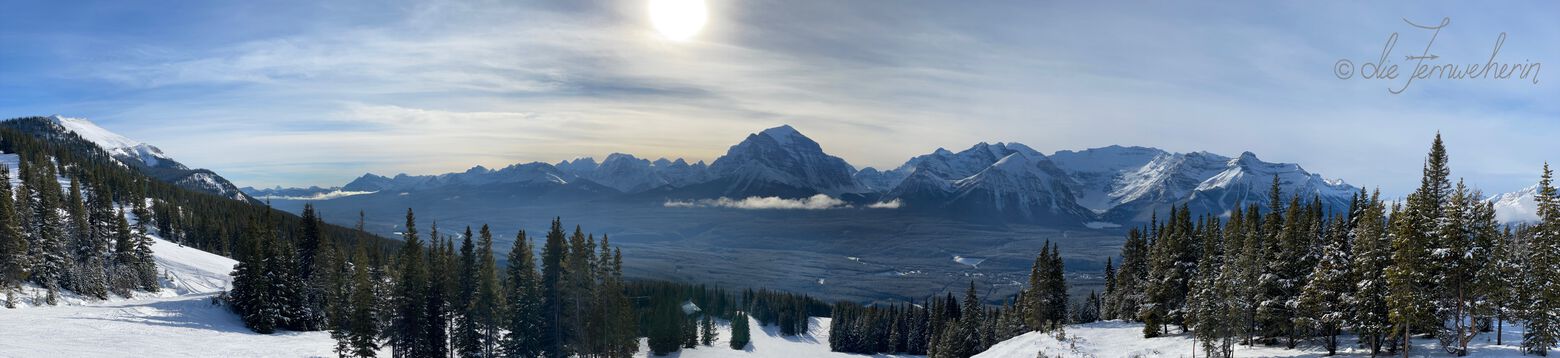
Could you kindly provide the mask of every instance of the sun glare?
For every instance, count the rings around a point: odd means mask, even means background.
[[[650,18],[653,26],[666,38],[677,41],[685,41],[698,33],[706,23],[707,17],[707,9],[704,0],[649,0],[649,7]]]

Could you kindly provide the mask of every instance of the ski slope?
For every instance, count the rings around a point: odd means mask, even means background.
[[[780,335],[778,326],[760,326],[756,319],[749,318],[750,336],[750,344],[743,350],[730,349],[729,342],[731,332],[729,322],[722,320],[716,320],[718,339],[712,346],[699,346],[693,349],[685,349],[661,357],[696,358],[746,357],[757,358],[841,357],[924,357],[915,355],[872,355],[851,354],[829,351],[829,336],[830,318],[811,317],[808,334],[799,336],[787,337]],[[641,337],[639,351],[635,354],[636,358],[657,357],[650,353],[648,341]]]
[[[1032,332],[998,343],[975,358],[1021,357],[1037,357],[1042,352],[1048,357],[1181,357],[1205,356],[1197,344],[1187,333],[1149,339],[1142,338],[1142,324],[1117,321],[1104,321],[1086,324],[1069,325],[1065,327],[1067,341],[1058,340],[1054,332]],[[1495,346],[1493,333],[1479,335],[1469,346],[1469,357],[1522,357],[1518,347],[1522,333],[1521,329],[1508,324],[1504,331],[1504,345]],[[1317,343],[1304,342],[1296,349],[1286,349],[1281,346],[1236,346],[1235,357],[1323,357],[1327,351]],[[1449,357],[1432,338],[1415,338],[1415,347],[1410,355],[1414,357]],[[1355,339],[1351,336],[1340,336],[1339,357],[1369,357],[1369,350],[1349,346]]]
[[[272,335],[255,334],[244,326],[238,317],[225,307],[213,305],[211,298],[231,284],[229,274],[236,262],[228,258],[157,239],[153,249],[164,289],[157,293],[138,293],[129,298],[115,297],[105,301],[87,300],[78,296],[66,295],[59,306],[37,305],[25,299],[21,308],[0,310],[0,357],[333,357],[334,342],[327,332],[282,332]]]

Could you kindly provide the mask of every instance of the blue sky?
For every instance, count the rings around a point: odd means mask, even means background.
[[[423,174],[624,152],[642,156],[712,160],[748,133],[787,122],[858,167],[891,167],[940,147],[961,149],[980,141],[1018,141],[1045,152],[1120,144],[1235,155],[1248,149],[1268,161],[1297,162],[1314,172],[1398,195],[1414,187],[1430,137],[1440,130],[1450,146],[1454,174],[1489,192],[1513,191],[1535,182],[1540,164],[1560,158],[1560,5],[1550,2],[1488,4],[1467,2],[1155,2],[1098,4],[1094,2],[748,1],[710,0],[708,25],[688,42],[668,41],[650,27],[645,2],[383,1],[0,1],[0,117],[58,114],[92,119],[104,127],[156,145],[188,165],[212,168],[242,186],[340,185],[365,172]],[[1390,94],[1414,68],[1404,56],[1421,53],[1431,34],[1403,22],[1433,24],[1450,17],[1431,49],[1441,63],[1486,63],[1499,33],[1508,33],[1496,61],[1514,64],[1540,63],[1537,84],[1521,79],[1418,79],[1401,94]],[[1333,70],[1341,58],[1358,65],[1376,60],[1392,32],[1401,33],[1391,58],[1404,74],[1397,80],[1338,79]]]

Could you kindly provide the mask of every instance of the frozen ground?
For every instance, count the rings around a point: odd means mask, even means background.
[[[257,334],[244,327],[239,318],[224,307],[211,305],[211,297],[228,286],[234,260],[157,239],[153,248],[164,288],[160,293],[141,293],[129,298],[115,297],[105,301],[88,300],[67,295],[59,306],[38,306],[29,298],[21,308],[0,310],[0,357],[331,357],[334,342],[326,332],[283,332],[272,335]]]
[[[1116,321],[1107,321],[1078,325],[1070,325],[1065,328],[1067,341],[1058,340],[1055,333],[1031,332],[997,344],[976,357],[985,358],[1008,357],[1036,357],[1043,351],[1047,357],[1190,357],[1204,355],[1200,350],[1193,354],[1195,344],[1189,335],[1184,334],[1148,339],[1142,338],[1142,324]],[[1504,333],[1504,345],[1494,345],[1493,333],[1478,336],[1470,346],[1470,357],[1521,357],[1516,345],[1520,342],[1521,328],[1508,325]],[[1236,346],[1236,357],[1321,357],[1326,355],[1325,349],[1317,344],[1308,342],[1295,349],[1259,346]],[[1433,339],[1421,338],[1414,340],[1416,348],[1410,354],[1414,357],[1448,357]],[[1369,350],[1350,347],[1340,347],[1339,357],[1369,356]],[[1340,337],[1340,344],[1354,343],[1353,337]]]

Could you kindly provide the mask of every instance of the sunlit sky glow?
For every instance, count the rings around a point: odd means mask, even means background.
[[[980,141],[1019,141],[1045,152],[1120,144],[1236,155],[1248,149],[1268,161],[1298,162],[1309,170],[1399,195],[1417,185],[1418,166],[1434,132],[1446,133],[1454,174],[1490,192],[1515,190],[1534,183],[1543,160],[1560,161],[1560,45],[1559,3],[1487,3],[1147,2],[1137,4],[1084,2],[756,1],[711,0],[704,23],[683,38],[653,24],[647,2],[379,1],[186,2],[112,1],[8,1],[0,12],[0,117],[58,114],[90,118],[106,128],[156,145],[188,165],[213,169],[243,186],[340,185],[365,172],[423,174],[624,152],[642,156],[712,160],[749,133],[787,122],[858,167],[891,167],[940,147],[960,150]],[[1403,18],[1430,24],[1451,16],[1435,45],[1437,55],[1458,62],[1485,62],[1500,31],[1509,33],[1499,58],[1508,62],[1542,61],[1541,81],[1420,81],[1399,96],[1386,93],[1396,82],[1337,79],[1332,67],[1340,57],[1359,63],[1377,58],[1389,32],[1401,32],[1397,58],[1422,48],[1429,34],[1409,28]]]

